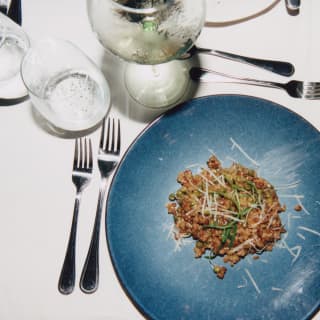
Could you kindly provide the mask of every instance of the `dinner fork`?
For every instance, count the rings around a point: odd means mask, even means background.
[[[92,147],[91,138],[86,138],[82,139],[80,138],[75,140],[75,149],[72,174],[72,180],[76,188],[76,193],[73,216],[70,234],[66,253],[58,284],[59,291],[63,294],[69,294],[73,291],[75,282],[75,250],[76,242],[77,224],[80,201],[82,192],[89,183],[91,179],[93,170]]]
[[[248,78],[243,78],[237,77],[222,73],[216,71],[198,67],[192,67],[189,72],[192,80],[203,82],[222,82],[235,83],[260,86],[272,88],[283,89],[293,98],[302,98],[312,100],[320,99],[320,82],[316,82],[302,81],[292,80],[286,83],[283,83],[268,81],[257,80]]]
[[[121,143],[120,126],[120,122],[118,119],[117,130],[116,129],[114,118],[112,121],[112,130],[111,127],[111,122],[109,117],[106,130],[106,119],[103,121],[100,139],[99,149],[97,158],[101,179],[97,208],[93,231],[89,249],[83,269],[80,281],[80,288],[85,293],[92,293],[97,290],[99,281],[99,247],[100,225],[104,199],[107,187],[107,179],[113,171],[117,165],[120,157],[120,147]]]

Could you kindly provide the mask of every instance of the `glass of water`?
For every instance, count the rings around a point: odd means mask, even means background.
[[[33,105],[42,116],[52,125],[54,129],[60,129],[70,131],[80,131],[89,129],[93,127],[102,120],[110,108],[110,91],[109,86],[104,76],[97,66],[77,47],[68,41],[53,38],[49,38],[39,42],[33,47],[29,49],[22,62],[21,67],[21,72],[22,78],[31,98]]]
[[[19,70],[20,71],[21,60],[30,46],[29,38],[28,37],[21,27],[16,24],[3,14],[0,12],[0,97],[14,97],[26,92],[21,79]]]

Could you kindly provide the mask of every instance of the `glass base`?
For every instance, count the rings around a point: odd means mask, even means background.
[[[190,82],[189,69],[184,61],[175,60],[167,63],[155,65],[128,64],[125,71],[125,85],[131,97],[140,104],[149,108],[166,108],[174,105],[180,102],[180,101],[186,92]]]

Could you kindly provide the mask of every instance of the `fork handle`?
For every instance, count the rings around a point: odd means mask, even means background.
[[[103,180],[100,187],[97,208],[96,214],[92,236],[89,248],[85,262],[82,272],[80,280],[80,288],[83,292],[88,294],[93,293],[98,289],[99,281],[99,243],[100,233],[101,217],[103,206],[103,201],[106,189],[106,184],[104,180]]]
[[[69,239],[67,249],[64,261],[60,275],[58,286],[60,293],[65,294],[71,294],[74,288],[75,282],[75,248],[77,228],[78,215],[80,202],[80,197],[76,196],[74,207],[73,219]]]
[[[189,72],[191,79],[195,81],[206,82],[216,82],[235,83],[260,86],[265,87],[281,89],[285,89],[285,84],[269,81],[258,80],[247,78],[242,78],[218,72],[213,70],[197,67],[192,67]]]

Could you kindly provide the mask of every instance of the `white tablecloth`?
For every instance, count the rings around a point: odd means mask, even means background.
[[[58,292],[57,283],[64,256],[71,223],[75,190],[71,180],[71,168],[74,146],[74,140],[54,136],[46,131],[41,120],[29,101],[20,105],[0,108],[0,126],[2,134],[0,138],[1,161],[0,170],[0,255],[0,320],[38,320],[42,319],[107,320],[138,320],[143,318],[123,291],[116,277],[109,258],[103,226],[101,234],[101,269],[99,290],[93,295],[84,295],[77,286],[73,294],[65,297]],[[271,10],[245,22],[223,26],[204,28],[197,43],[203,46],[258,57],[291,61],[296,67],[295,79],[320,80],[320,42],[318,38],[320,27],[320,0],[303,1],[300,15],[294,17],[287,14],[283,0]],[[23,5],[23,27],[34,42],[49,35],[73,41],[102,68],[110,84],[113,102],[111,114],[121,119],[123,136],[123,152],[147,124],[156,117],[158,113],[135,105],[124,93],[122,81],[122,64],[120,60],[105,52],[92,33],[89,24],[84,0],[52,1],[24,0]],[[320,101],[307,101],[289,97],[285,91],[231,84],[205,84],[197,88],[196,96],[225,93],[235,93],[257,96],[279,103],[296,112],[320,129]],[[83,196],[78,227],[77,257],[77,284],[88,246],[95,212],[99,180],[99,172],[95,170],[94,178]],[[267,72],[214,57],[200,56],[202,66],[213,68],[218,71],[270,80],[288,80]],[[99,130],[91,134],[96,149],[98,145]],[[208,10],[213,9],[208,0]],[[242,1],[234,1],[237,7]]]

